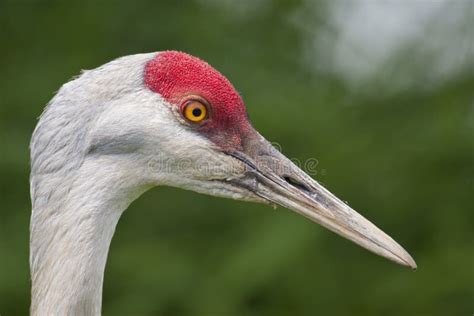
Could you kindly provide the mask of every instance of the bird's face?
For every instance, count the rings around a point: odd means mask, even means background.
[[[156,185],[164,184],[188,189],[202,193],[236,199],[275,204],[288,208],[314,221],[371,251],[403,265],[415,268],[416,264],[407,252],[391,238],[324,188],[278,151],[253,128],[249,121],[243,100],[228,80],[211,66],[197,58],[180,52],[160,52],[144,66],[144,81],[147,91],[157,96],[155,104],[148,104],[142,108],[139,131],[147,130],[145,136],[132,137],[133,133],[127,133],[130,139],[141,139],[137,143],[144,143],[134,150],[147,154],[147,176]]]

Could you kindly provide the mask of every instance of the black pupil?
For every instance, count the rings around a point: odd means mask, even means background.
[[[196,108],[192,110],[192,114],[196,117],[202,116],[201,115],[202,111],[200,110],[202,109]]]

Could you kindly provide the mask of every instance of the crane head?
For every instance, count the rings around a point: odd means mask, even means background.
[[[417,264],[406,251],[390,237],[327,190],[277,150],[254,129],[249,121],[244,102],[232,85],[223,75],[202,60],[181,52],[167,51],[151,55],[142,65],[140,72],[127,74],[124,80],[140,76],[138,87],[116,88],[113,92],[122,96],[111,98],[116,104],[107,108],[108,115],[102,115],[89,134],[91,138],[88,154],[99,154],[121,158],[133,154],[135,167],[141,165],[140,180],[150,186],[167,185],[187,189],[206,194],[242,200],[280,205],[294,211],[373,252],[397,263],[415,269]],[[117,79],[117,87],[121,84]]]

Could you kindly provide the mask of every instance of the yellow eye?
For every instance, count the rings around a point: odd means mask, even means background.
[[[188,120],[192,122],[200,122],[204,120],[207,116],[207,109],[205,105],[204,104],[200,102],[195,100],[192,100],[185,104],[183,112],[184,117]]]

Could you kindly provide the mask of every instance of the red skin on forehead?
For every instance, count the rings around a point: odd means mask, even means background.
[[[220,73],[208,64],[198,58],[182,52],[172,51],[165,51],[157,54],[155,58],[148,62],[145,67],[145,74],[144,78],[146,86],[153,91],[158,93],[166,100],[172,104],[179,106],[187,95],[198,95],[207,100],[211,107],[209,120],[198,130],[224,149],[229,150],[241,148],[242,138],[250,128],[244,103],[242,99],[230,82]]]

